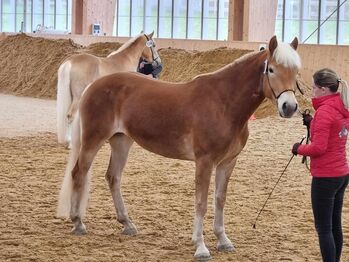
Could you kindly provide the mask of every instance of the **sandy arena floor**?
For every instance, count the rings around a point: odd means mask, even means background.
[[[109,156],[109,150],[107,145],[99,152],[94,164],[90,203],[85,221],[88,231],[87,236],[75,236],[70,234],[71,222],[55,218],[58,191],[63,177],[68,151],[56,143],[55,128],[55,101],[16,97],[5,95],[0,95],[0,154],[1,158],[0,171],[1,175],[0,194],[0,261],[192,261],[194,250],[191,240],[193,214],[194,186],[194,163],[168,159],[149,153],[137,146],[132,147],[123,182],[123,193],[130,214],[139,231],[138,236],[128,237],[120,234],[121,227],[116,220],[111,196],[104,178]],[[292,161],[259,219],[256,230],[252,226],[257,214],[291,156],[290,148],[294,141],[298,141],[305,131],[301,124],[301,118],[297,116],[289,120],[273,117],[250,121],[250,138],[246,147],[239,159],[229,185],[225,216],[226,231],[236,247],[235,253],[220,253],[215,250],[216,240],[212,230],[213,217],[212,212],[212,202],[213,182],[210,189],[209,209],[205,222],[205,239],[215,261],[320,261],[316,235],[314,230],[309,197],[310,177],[299,156]],[[345,201],[343,221],[345,242],[342,261],[349,261],[349,222],[348,201]]]

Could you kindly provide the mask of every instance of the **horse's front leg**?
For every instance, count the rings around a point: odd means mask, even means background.
[[[201,158],[196,161],[195,187],[195,211],[194,226],[192,240],[196,246],[196,251],[194,255],[195,259],[202,261],[208,260],[212,259],[209,251],[205,245],[203,235],[203,222],[207,209],[207,204],[208,192],[213,166],[212,162],[206,158]]]
[[[215,202],[214,209],[215,207],[214,226],[214,232],[218,240],[217,249],[220,251],[233,251],[234,247],[233,245],[225,233],[224,220],[224,207],[226,199],[227,188],[230,176],[235,166],[237,158],[227,163],[223,163],[217,166],[216,170],[215,181]]]

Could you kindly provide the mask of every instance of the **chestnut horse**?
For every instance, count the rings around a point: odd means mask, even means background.
[[[86,234],[86,229],[82,221],[88,201],[89,181],[88,172],[96,154],[107,139],[111,148],[110,162],[106,175],[116,210],[118,220],[124,227],[123,234],[136,234],[137,230],[127,213],[120,189],[122,172],[127,160],[129,150],[133,142],[154,153],[171,158],[195,161],[195,215],[192,239],[196,247],[195,258],[199,260],[211,259],[210,253],[205,245],[203,235],[203,222],[207,207],[208,190],[212,171],[215,170],[214,232],[218,239],[217,250],[232,251],[234,246],[225,233],[223,213],[226,197],[228,181],[240,153],[248,140],[248,119],[266,97],[275,102],[281,117],[290,118],[297,110],[298,104],[295,96],[296,76],[301,64],[300,58],[296,50],[299,41],[295,38],[291,44],[278,43],[275,35],[269,42],[268,49],[248,54],[212,73],[199,75],[189,82],[173,83],[149,79],[137,73],[118,73],[106,76],[95,81],[83,94],[79,107],[79,114],[73,125],[73,147],[60,194],[58,216],[69,216],[74,224],[73,234]]]
[[[141,34],[131,39],[122,45],[118,50],[111,53],[105,58],[99,57],[89,54],[77,54],[70,57],[61,64],[58,71],[57,98],[57,128],[58,142],[65,145],[70,144],[71,136],[71,130],[70,126],[73,118],[78,107],[78,103],[84,89],[95,80],[108,74],[125,71],[137,71],[138,64],[141,57],[150,62],[156,61],[161,63],[160,58],[155,48],[155,41],[152,39],[154,32],[148,35]]]

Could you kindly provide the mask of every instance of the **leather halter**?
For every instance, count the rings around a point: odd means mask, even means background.
[[[288,92],[289,91],[294,93],[296,92],[292,89],[286,89],[281,92],[277,96],[271,85],[269,77],[269,71],[268,73],[269,67],[268,61],[267,58],[264,62],[264,70],[263,75],[267,77],[268,83],[269,86],[275,99],[275,100],[279,100],[278,99],[284,92]],[[305,93],[301,90],[297,80],[296,81],[296,86],[299,91],[303,96],[304,94]]]

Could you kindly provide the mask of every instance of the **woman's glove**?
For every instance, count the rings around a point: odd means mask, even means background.
[[[303,120],[303,125],[307,127],[308,128],[310,128],[310,124],[313,118],[310,113],[306,113],[306,112],[302,114]]]
[[[298,149],[301,144],[299,143],[295,143],[293,146],[292,151],[293,155],[297,155],[298,153]]]

